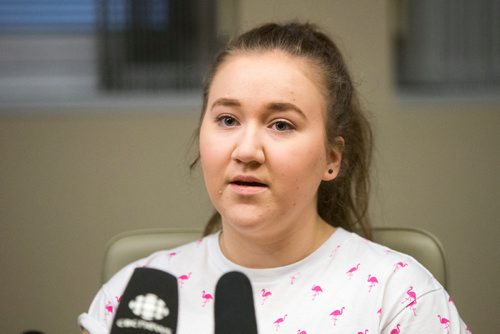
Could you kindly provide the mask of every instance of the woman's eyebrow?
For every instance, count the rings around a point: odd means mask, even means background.
[[[241,104],[238,100],[229,98],[219,98],[211,105],[211,109],[218,106],[235,107],[240,107],[241,105]]]
[[[294,111],[306,120],[307,118],[304,112],[298,107],[294,104],[286,102],[272,102],[267,104],[265,109],[272,112],[277,112]],[[242,106],[239,100],[230,98],[219,98],[211,104],[211,109],[212,109],[218,106],[231,107],[240,107]]]
[[[267,105],[267,109],[271,111],[280,112],[289,111],[293,111],[299,114],[299,115],[305,119],[307,119],[307,118],[305,114],[300,108],[295,105],[291,103],[283,102],[272,102]]]

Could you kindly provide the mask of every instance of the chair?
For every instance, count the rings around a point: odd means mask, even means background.
[[[377,227],[373,229],[373,240],[378,243],[386,246],[392,249],[412,256],[431,272],[438,281],[446,288],[448,283],[447,272],[447,264],[443,246],[439,240],[434,235],[427,231],[421,229],[411,228],[389,227]]]
[[[172,248],[199,239],[202,234],[200,230],[154,229],[137,230],[121,233],[112,238],[108,243],[105,255],[102,276],[102,282],[106,281],[116,272],[128,263],[146,256],[158,250]],[[373,229],[373,240],[390,248],[412,256],[427,268],[446,289],[447,283],[447,274],[445,257],[442,245],[437,238],[430,233],[423,230],[411,228],[377,227]]]

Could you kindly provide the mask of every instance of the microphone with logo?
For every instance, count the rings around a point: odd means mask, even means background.
[[[178,313],[178,285],[176,277],[166,272],[160,270],[149,268],[137,268],[132,275],[126,288],[122,296],[114,318],[110,334],[175,334],[177,325]]]
[[[234,271],[225,274],[220,278],[216,286],[214,303],[215,329],[215,334],[257,334],[257,324],[254,306],[252,287],[250,281],[243,273]]]

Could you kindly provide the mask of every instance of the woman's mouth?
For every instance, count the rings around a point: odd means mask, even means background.
[[[257,194],[264,191],[268,188],[268,185],[263,182],[259,179],[252,177],[240,177],[233,179],[230,183],[231,189],[236,193],[240,195],[252,195]]]
[[[266,185],[262,183],[258,182],[253,182],[237,181],[233,181],[235,182],[231,182],[231,184],[239,185],[240,186],[257,187],[266,187]]]

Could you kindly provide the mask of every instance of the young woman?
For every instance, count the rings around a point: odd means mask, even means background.
[[[346,65],[334,43],[313,25],[292,23],[284,25],[267,24],[245,33],[230,43],[215,61],[205,85],[199,131],[199,159],[209,196],[216,210],[206,229],[206,238],[173,250],[159,252],[125,267],[101,288],[87,314],[80,315],[79,324],[91,334],[108,332],[120,297],[134,269],[143,266],[162,269],[179,277],[180,303],[178,333],[213,333],[213,294],[217,280],[226,272],[237,270],[246,274],[252,282],[259,333],[459,333],[467,333],[466,328],[448,294],[429,272],[412,258],[368,241],[371,234],[366,214],[368,198],[368,170],[371,152],[371,131],[361,111]]]

